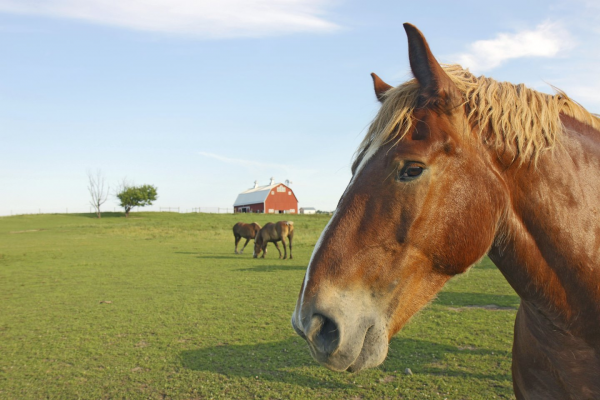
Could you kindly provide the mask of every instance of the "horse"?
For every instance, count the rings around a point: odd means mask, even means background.
[[[279,253],[279,258],[282,258],[281,252],[277,242],[281,241],[283,245],[284,251],[283,259],[287,259],[286,237],[289,242],[290,257],[288,258],[292,259],[292,246],[294,231],[293,221],[279,221],[275,223],[267,223],[258,233],[255,242],[253,258],[257,258],[262,250],[263,254],[261,258],[265,258],[267,251],[267,245],[270,241],[274,243]]]
[[[330,370],[355,372],[381,364],[387,356],[389,341],[417,311],[431,301],[451,277],[465,272],[487,254],[522,300],[516,314],[512,353],[513,388],[517,399],[600,399],[600,147],[600,120],[562,92],[550,96],[519,85],[476,76],[459,66],[438,64],[423,34],[414,25],[404,24],[408,40],[410,66],[414,78],[394,88],[372,73],[375,93],[382,105],[354,156],[350,181],[312,253],[292,317],[292,328],[307,341],[312,357]]]
[[[233,227],[233,232],[235,240],[235,254],[242,254],[244,250],[250,239],[255,239],[257,234],[261,228],[260,224],[254,223],[248,224],[241,222],[237,222]],[[238,252],[237,248],[241,238],[245,238],[246,241],[242,249]]]

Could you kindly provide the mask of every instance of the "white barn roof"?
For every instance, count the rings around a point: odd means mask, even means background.
[[[238,206],[251,204],[264,203],[270,192],[272,188],[273,188],[281,184],[279,183],[275,183],[271,185],[261,186],[254,188],[249,189],[239,194],[236,199],[234,203],[234,207]]]

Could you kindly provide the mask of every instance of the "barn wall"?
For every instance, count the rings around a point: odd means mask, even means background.
[[[262,203],[258,203],[256,204],[242,205],[234,207],[234,212],[242,212],[242,208],[250,208],[250,211],[246,211],[246,212],[259,213],[264,213],[264,204]]]
[[[281,212],[290,213],[298,213],[298,202],[292,190],[284,185],[280,185],[271,189],[271,191],[267,197],[265,201],[265,212],[269,213],[271,209],[275,213]],[[280,191],[276,190],[281,187]]]

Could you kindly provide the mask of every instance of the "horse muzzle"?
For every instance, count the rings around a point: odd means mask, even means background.
[[[387,354],[388,348],[387,332],[381,318],[378,318],[376,313],[344,312],[343,308],[335,308],[336,312],[332,312],[327,309],[309,306],[300,312],[297,308],[292,317],[292,325],[297,334],[307,341],[311,354],[316,361],[328,368],[335,371],[342,371],[357,372],[363,369],[374,367],[383,362]],[[348,307],[348,311],[352,311],[352,307]]]

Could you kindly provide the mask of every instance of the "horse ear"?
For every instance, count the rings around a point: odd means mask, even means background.
[[[371,75],[373,80],[374,88],[377,99],[381,102],[383,102],[383,98],[384,94],[389,90],[393,87],[389,85],[379,78],[375,73],[371,73]]]
[[[424,36],[416,27],[408,23],[403,24],[408,38],[409,52],[409,58],[412,72],[422,89],[422,93],[426,96],[441,97],[448,101],[450,97],[459,95],[458,89],[434,57]]]

